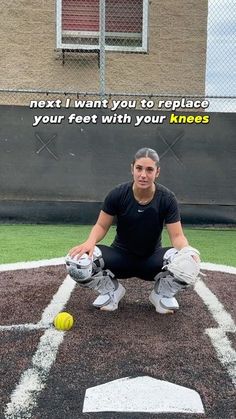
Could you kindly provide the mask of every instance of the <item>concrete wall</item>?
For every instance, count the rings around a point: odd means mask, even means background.
[[[68,124],[66,119],[62,124],[39,125],[32,128],[33,116],[39,114],[63,115],[67,117],[72,111],[68,109],[48,110],[30,110],[26,107],[1,106],[0,112],[0,221],[18,220],[91,222],[96,218],[100,204],[109,190],[117,184],[131,179],[130,166],[134,153],[141,147],[146,146],[156,149],[161,157],[161,171],[160,182],[175,192],[181,205],[184,222],[199,223],[236,223],[236,146],[235,139],[236,119],[235,114],[211,114],[209,124],[145,124],[135,127],[133,123],[136,115],[157,115],[156,111],[145,111],[129,110],[132,120],[131,124],[102,124],[100,120],[102,115],[110,114],[110,110],[97,110],[98,120],[97,124]],[[80,115],[94,114],[94,110],[79,110]],[[168,122],[169,113],[166,113]]]

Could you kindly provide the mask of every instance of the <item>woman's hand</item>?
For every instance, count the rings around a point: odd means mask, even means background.
[[[86,253],[92,258],[93,253],[95,246],[94,242],[88,240],[83,243],[72,248],[69,252],[70,257],[78,259],[85,253]]]

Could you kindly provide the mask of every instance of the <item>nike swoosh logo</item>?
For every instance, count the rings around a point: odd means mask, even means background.
[[[144,212],[144,210],[142,210],[138,209],[138,212]]]

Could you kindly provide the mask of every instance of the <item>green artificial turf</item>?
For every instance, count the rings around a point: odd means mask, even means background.
[[[49,259],[66,255],[70,248],[86,240],[92,226],[66,225],[6,225],[4,224],[0,226],[0,263],[7,263],[45,259]],[[201,261],[223,264],[232,266],[236,266],[236,228],[220,228],[184,228],[184,231],[191,245],[199,249],[201,253]],[[115,233],[115,226],[112,226],[102,243],[107,244],[111,243]],[[169,246],[170,244],[166,230],[163,233],[163,246]]]

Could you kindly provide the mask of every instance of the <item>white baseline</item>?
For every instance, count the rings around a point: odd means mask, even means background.
[[[21,376],[18,384],[12,393],[10,402],[6,405],[5,414],[5,419],[26,418],[31,418],[31,412],[37,405],[37,399],[41,391],[45,388],[48,375],[53,364],[56,358],[58,349],[64,338],[65,332],[59,331],[51,327],[54,317],[65,307],[76,284],[69,276],[67,276],[52,299],[50,303],[43,312],[40,322],[36,325],[28,325],[33,329],[48,328],[41,337],[36,351],[32,359],[32,367],[26,370]]]

